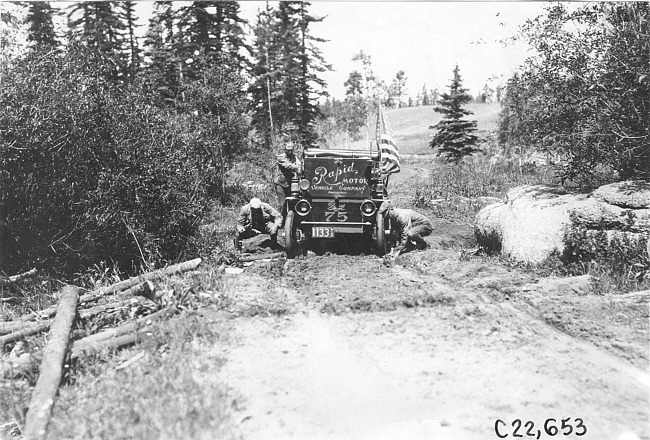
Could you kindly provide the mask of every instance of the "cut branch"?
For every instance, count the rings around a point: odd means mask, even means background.
[[[87,309],[79,311],[79,317],[82,319],[87,319],[97,315],[103,313],[116,310],[121,308],[137,306],[142,304],[148,299],[141,297],[137,297],[114,302],[99,306],[97,306]]]
[[[282,252],[274,252],[276,253],[267,254],[253,255],[247,256],[243,256],[239,259],[243,262],[247,262],[260,260],[267,259],[272,259],[280,257],[285,254]]]
[[[69,343],[70,335],[77,311],[80,288],[69,286],[63,289],[57,311],[57,315],[52,325],[49,341],[45,348],[40,367],[40,374],[32,394],[25,422],[24,437],[31,440],[45,438],[52,410],[64,369],[64,362]]]
[[[72,356],[75,358],[82,354],[87,354],[94,353],[102,349],[104,341],[108,341],[137,331],[142,328],[160,319],[173,315],[178,310],[172,306],[149,315],[132,322],[91,335],[75,342],[72,347]]]
[[[4,331],[9,328],[11,328],[7,334],[3,336],[0,336],[0,348],[3,348],[5,344],[7,344],[21,340],[26,337],[40,333],[49,329],[51,324],[50,321],[44,321],[40,323],[23,324],[25,323],[5,323],[8,324],[18,324],[22,325],[22,328],[5,327],[5,324],[0,324],[0,330]]]
[[[0,277],[0,285],[7,286],[11,285],[26,278],[30,277],[36,274],[38,270],[34,269],[29,270],[29,271],[6,278],[4,277]]]

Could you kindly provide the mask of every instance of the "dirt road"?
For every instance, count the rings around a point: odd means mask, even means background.
[[[240,431],[244,439],[484,439],[517,438],[649,439],[650,377],[648,370],[648,304],[591,296],[562,285],[562,280],[538,280],[533,273],[512,269],[492,258],[468,256],[458,249],[472,244],[472,226],[436,219],[430,249],[406,254],[393,261],[372,256],[328,254],[290,260],[260,261],[246,268],[242,274],[228,275],[226,287],[239,317],[231,320],[233,343],[226,348],[228,361],[216,379],[227,383],[239,398]],[[413,160],[393,182],[393,190],[405,198],[425,174]]]

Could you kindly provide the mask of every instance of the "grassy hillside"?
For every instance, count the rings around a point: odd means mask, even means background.
[[[399,149],[401,154],[425,154],[433,152],[428,144],[433,132],[429,127],[440,121],[442,115],[433,111],[432,105],[425,107],[413,107],[398,109],[390,109],[386,113]],[[496,131],[499,112],[501,108],[499,104],[469,104],[465,107],[474,113],[467,118],[477,121],[479,132],[492,132]],[[350,148],[358,148],[362,149],[367,147],[366,135],[364,131],[362,140],[350,144]],[[372,140],[374,139],[375,117],[372,116],[370,122],[370,132],[367,136]]]

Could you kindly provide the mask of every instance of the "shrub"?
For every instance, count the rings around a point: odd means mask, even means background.
[[[110,61],[87,49],[73,45],[65,52],[33,53],[2,73],[5,81],[1,92],[0,125],[0,182],[12,244],[9,261],[12,266],[35,266],[72,272],[101,261],[114,260],[123,268],[174,260],[189,238],[196,232],[201,218],[213,198],[220,197],[222,170],[230,156],[215,153],[215,148],[225,142],[237,147],[243,144],[243,122],[227,113],[219,116],[170,113],[151,105],[152,99],[138,83],[132,86],[111,84],[102,74],[111,68]]]
[[[537,51],[537,55],[527,59],[520,71],[509,80],[499,126],[499,142],[508,150],[520,149],[547,152],[554,158],[558,173],[562,180],[593,186],[611,181],[650,177],[650,150],[648,146],[650,127],[649,107],[650,85],[648,55],[650,48],[648,15],[650,6],[647,2],[604,2],[600,3],[586,3],[574,8],[561,4],[550,6],[545,14],[527,23],[523,30],[523,35]]]
[[[635,290],[643,286],[647,288],[650,284],[650,257],[647,252],[648,237],[634,238],[624,234],[609,235],[605,230],[591,231],[572,226],[565,233],[565,249],[561,259],[571,274],[580,274],[589,273],[597,277],[601,282],[601,289],[609,288],[605,284],[613,286],[620,290]]]

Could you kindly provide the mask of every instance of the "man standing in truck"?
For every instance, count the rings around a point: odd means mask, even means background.
[[[296,155],[294,150],[296,145],[290,141],[284,145],[284,152],[277,155],[277,170],[274,182],[276,189],[277,200],[282,216],[282,228],[287,214],[287,209],[285,204],[285,200],[291,193],[290,185],[294,174],[300,172],[302,164],[300,160]]]

